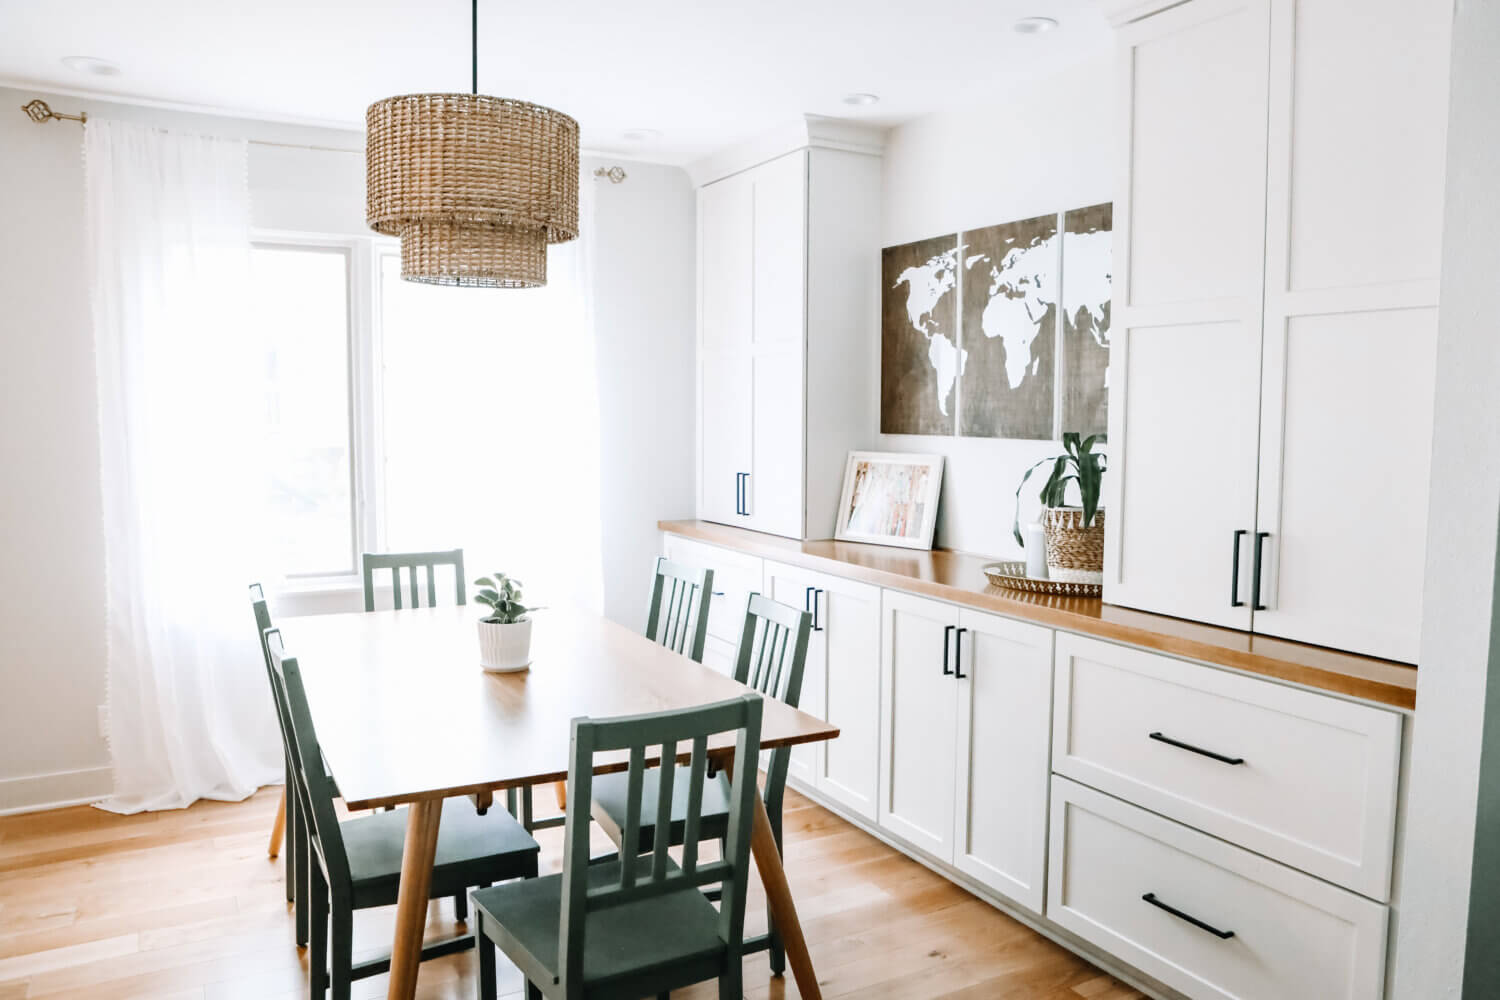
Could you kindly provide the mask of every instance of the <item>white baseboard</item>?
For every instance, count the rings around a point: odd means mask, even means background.
[[[112,789],[112,768],[107,766],[56,772],[0,780],[0,816],[34,812],[96,802],[108,796]]]

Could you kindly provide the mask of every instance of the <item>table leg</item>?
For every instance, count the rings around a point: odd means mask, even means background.
[[[409,806],[401,870],[388,993],[389,1000],[412,1000],[415,994],[428,906],[432,874],[443,803],[441,799],[419,801]]]
[[[268,848],[269,857],[274,859],[280,854],[286,825],[286,790],[284,786],[280,796]]]
[[[761,794],[752,795],[754,806],[751,848],[765,888],[769,913],[782,940],[787,961],[791,968],[799,994],[805,1000],[821,1000],[821,994],[801,926],[799,921],[766,809]]]

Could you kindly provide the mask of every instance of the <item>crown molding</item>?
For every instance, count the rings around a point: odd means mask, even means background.
[[[700,187],[799,149],[822,148],[878,156],[883,155],[888,131],[886,127],[845,119],[805,114],[800,119],[750,140],[730,146],[688,164],[685,168],[695,187]]]

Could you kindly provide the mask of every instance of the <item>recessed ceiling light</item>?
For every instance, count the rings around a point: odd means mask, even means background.
[[[621,138],[630,142],[644,142],[659,137],[661,134],[659,130],[647,128],[627,129],[621,133]]]
[[[842,102],[851,106],[869,106],[878,103],[880,100],[879,96],[874,94],[860,92],[847,94],[842,98]]]
[[[1052,30],[1058,27],[1058,21],[1048,17],[1035,16],[1019,19],[1012,27],[1017,33],[1026,34],[1041,34]]]
[[[64,65],[77,72],[89,75],[104,76],[112,76],[119,75],[121,71],[119,66],[106,60],[94,57],[84,56],[68,56],[60,60]]]

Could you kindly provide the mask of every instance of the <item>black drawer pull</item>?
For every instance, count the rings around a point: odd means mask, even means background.
[[[1142,900],[1198,928],[1214,935],[1222,940],[1227,940],[1235,936],[1235,932],[1231,930],[1227,931],[1216,928],[1211,925],[1165,903],[1157,899],[1154,893],[1148,892],[1142,896]]]
[[[1160,742],[1231,765],[1240,765],[1244,763],[1244,759],[1240,757],[1230,757],[1167,737],[1160,732],[1153,732],[1148,734],[1148,738]]]

